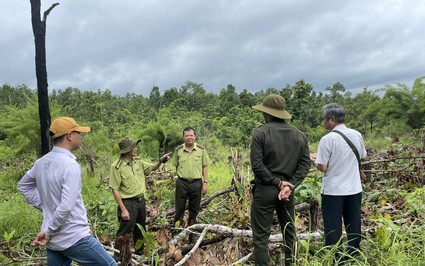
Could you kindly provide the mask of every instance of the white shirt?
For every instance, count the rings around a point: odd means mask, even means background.
[[[41,228],[46,234],[52,236],[46,246],[53,250],[63,250],[70,247],[83,237],[90,235],[90,228],[88,223],[86,211],[81,194],[82,183],[81,176],[81,169],[74,155],[68,150],[55,146],[52,151],[36,161],[33,167],[23,176],[18,185],[18,189],[25,197],[29,204],[43,211],[43,222]]]
[[[321,193],[327,195],[352,195],[362,192],[358,161],[354,153],[342,136],[334,132],[331,132],[321,138],[318,147],[316,161],[317,164],[327,165],[327,169],[323,176]],[[343,124],[341,124],[336,126],[333,130],[337,130],[341,132],[352,142],[359,152],[360,158],[364,158],[366,155],[366,150],[364,145],[362,136],[358,131],[348,128]]]

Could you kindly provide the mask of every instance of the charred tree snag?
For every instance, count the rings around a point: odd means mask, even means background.
[[[58,3],[53,4],[50,8],[44,12],[43,20],[41,17],[41,0],[30,0],[32,24],[35,44],[35,63],[37,83],[40,128],[41,144],[41,155],[45,155],[50,151],[52,146],[49,129],[51,121],[49,106],[48,91],[47,69],[46,64],[46,51],[45,47],[46,25],[47,17],[53,8],[60,4]]]

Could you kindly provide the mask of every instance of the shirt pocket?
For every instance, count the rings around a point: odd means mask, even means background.
[[[122,175],[122,177],[121,186],[122,186],[126,189],[128,189],[134,187],[136,184],[136,175],[135,175],[129,171],[123,171],[121,175]],[[136,173],[137,175],[137,170]]]
[[[187,161],[187,159],[185,158],[179,158],[178,163],[179,163],[179,167],[184,167]]]
[[[200,155],[198,155],[194,157],[195,162],[195,166],[203,165],[202,164],[202,156]]]

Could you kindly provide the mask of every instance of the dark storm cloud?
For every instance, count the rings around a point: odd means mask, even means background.
[[[62,89],[74,87],[84,90],[108,89],[115,93],[123,94],[133,92],[148,95],[153,86],[158,86],[162,91],[183,85],[188,80],[203,84],[208,91],[216,92],[232,83],[239,91],[245,89],[256,91],[270,87],[281,88],[302,79],[322,91],[336,82],[342,82],[348,90],[357,91],[365,86],[374,87],[396,82],[410,82],[414,79],[425,75],[425,56],[422,52],[425,42],[421,32],[424,26],[425,1],[362,1],[281,1],[277,0],[257,1],[170,1],[104,0],[100,1],[74,0],[61,3],[52,11],[47,21],[47,58],[50,89]],[[28,1],[6,1],[0,10],[0,34],[5,37],[0,40],[0,57],[3,63],[0,67],[0,84],[8,83],[12,85],[23,84],[35,88],[34,59],[34,48],[30,16],[30,5]],[[43,1],[43,11],[55,1]]]

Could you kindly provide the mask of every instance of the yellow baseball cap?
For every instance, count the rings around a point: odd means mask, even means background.
[[[69,117],[60,117],[56,119],[51,123],[50,129],[52,136],[54,139],[69,133],[73,131],[86,133],[90,131],[90,127],[85,127],[79,126],[73,118]]]

